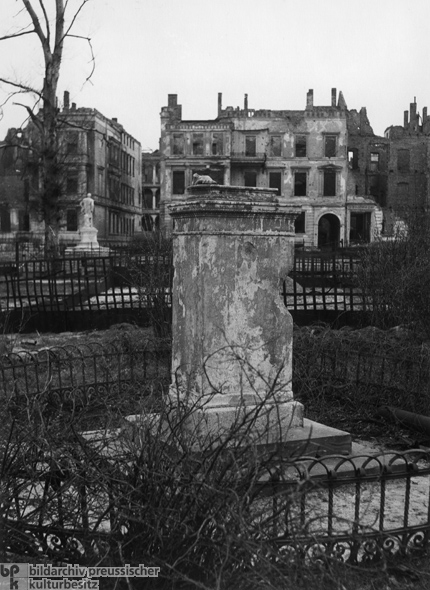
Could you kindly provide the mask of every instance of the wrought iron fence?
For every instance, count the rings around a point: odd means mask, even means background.
[[[3,407],[7,405],[12,416],[19,421],[35,399],[46,417],[70,424],[69,418],[78,418],[79,426],[73,452],[68,451],[60,461],[45,453],[31,458],[12,473],[3,522],[7,549],[17,554],[32,557],[44,556],[53,561],[94,562],[127,534],[126,523],[118,526],[120,508],[110,499],[119,496],[115,492],[117,465],[112,459],[122,450],[115,428],[124,423],[123,416],[138,411],[157,411],[157,404],[153,402],[170,383],[170,350],[156,348],[150,344],[140,348],[126,342],[108,345],[90,344],[83,347],[65,346],[29,353],[10,354],[2,357],[0,367],[0,393]],[[256,508],[267,538],[279,554],[288,560],[298,558],[310,561],[330,557],[353,563],[369,562],[427,547],[430,533],[430,465],[424,450],[372,456],[300,459],[281,470],[276,467],[257,483],[259,493]],[[378,364],[373,357],[367,357],[367,369],[361,364],[348,367],[344,355],[321,359],[319,370],[333,373],[344,381],[366,379],[366,382],[389,384],[399,368],[394,359]],[[112,418],[116,413],[122,417],[118,424]],[[87,460],[90,456],[94,468],[90,468]]]
[[[135,308],[149,307],[155,296],[161,296],[166,305],[171,305],[171,293],[169,287],[169,273],[166,273],[165,284],[159,284],[159,291],[154,292],[154,285],[150,285],[151,289],[146,290],[143,284],[132,284],[129,266],[131,261],[118,254],[110,256],[83,255],[57,260],[46,259],[23,262],[18,267],[5,267],[0,275],[0,310],[5,311],[17,309],[27,309],[31,312],[97,310],[122,307]],[[134,256],[133,261],[136,266],[146,266],[164,265],[169,268],[169,261],[156,261],[150,256]]]
[[[272,538],[278,550],[294,559],[298,556],[311,562],[329,557],[352,564],[369,563],[410,553],[428,546],[430,537],[430,465],[427,454],[423,451],[413,451],[409,453],[389,453],[318,459],[300,460],[283,472],[279,472],[267,483],[268,509],[272,517]]]
[[[369,308],[369,303],[363,293],[357,287],[355,277],[360,263],[360,259],[357,253],[335,253],[331,254],[295,253],[294,266],[289,276],[291,280],[284,282],[283,287],[284,304],[293,312],[316,312],[321,311],[348,312],[363,312]]]
[[[69,330],[78,324],[89,322],[94,328],[94,318],[111,316],[114,321],[122,321],[117,317],[126,315],[142,325],[148,324],[147,311],[162,308],[163,321],[170,322],[173,271],[171,255],[155,255],[142,249],[123,246],[110,251],[108,256],[89,251],[78,256],[65,256],[59,260],[39,259],[3,263],[0,269],[0,313],[14,315],[16,325],[24,314],[30,330],[35,328],[30,318],[38,316],[44,320],[40,322],[40,330],[53,318],[51,324],[60,323],[60,330]],[[357,253],[342,252],[333,254],[296,253],[293,268],[283,287],[282,296],[296,323],[304,324],[319,320],[346,324],[367,323],[371,304],[355,284],[355,275],[359,262]],[[81,323],[79,314],[86,315]]]
[[[108,256],[98,256],[92,253],[52,260],[48,259],[32,260],[0,267],[0,314],[4,324],[10,325],[10,331],[29,331],[40,330],[63,331],[93,327],[104,327],[119,321],[133,321],[141,325],[151,324],[151,318],[160,316],[163,322],[170,322],[172,265],[169,256],[158,256],[125,250],[113,252]]]
[[[304,342],[300,349],[296,348],[296,353],[293,357],[293,377],[298,387],[301,381],[307,382],[312,379],[324,383],[365,386],[378,392],[379,397],[384,391],[388,392],[388,401],[395,404],[397,391],[401,400],[405,399],[406,392],[409,405],[408,409],[416,412],[427,413],[430,408],[428,395],[430,388],[430,358],[426,350],[414,351],[411,355],[382,353],[376,355],[374,350],[352,350],[347,347],[322,347],[316,352]]]
[[[259,532],[273,549],[273,555],[282,566],[301,560],[310,563],[330,558],[356,565],[394,558],[428,547],[430,532],[430,465],[424,452],[415,451],[411,453],[396,453],[350,457],[301,458],[281,470],[275,470],[256,483],[258,492],[250,509],[254,510]],[[124,473],[119,477],[119,465],[105,454],[92,459],[91,466],[76,458],[67,457],[62,467],[51,468],[49,458],[37,464],[38,479],[28,480],[25,470],[14,474],[14,484],[10,490],[3,523],[6,549],[20,556],[47,558],[52,562],[97,563],[121,542],[130,543],[127,521],[121,519],[121,507],[113,499],[127,497],[127,490],[117,490],[118,482],[125,486]]]
[[[0,366],[0,398],[2,402],[12,404],[16,417],[25,409],[28,402],[36,396],[49,415],[61,415],[63,419],[78,414],[85,414],[87,427],[101,427],[105,422],[105,409],[108,403],[117,414],[135,413],[144,403],[155,405],[161,393],[168,386],[170,378],[170,349],[148,344],[138,347],[125,343],[109,344],[90,343],[79,347],[68,345],[50,348],[36,352],[26,352],[12,353],[1,357]]]

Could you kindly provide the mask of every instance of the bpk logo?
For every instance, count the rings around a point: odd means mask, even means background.
[[[0,590],[28,590],[28,564],[20,563],[0,563]]]

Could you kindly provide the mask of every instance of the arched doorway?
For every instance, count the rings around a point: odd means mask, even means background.
[[[340,220],[336,215],[332,214],[326,214],[321,217],[318,224],[318,247],[325,249],[334,248],[338,247],[340,238]]]

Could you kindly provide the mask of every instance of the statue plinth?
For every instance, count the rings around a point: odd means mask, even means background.
[[[94,227],[87,227],[83,226],[79,231],[80,235],[80,243],[74,248],[79,249],[94,248],[98,249],[99,245],[97,239],[98,230]]]
[[[203,184],[188,187],[186,200],[169,206],[169,211],[174,221],[174,253],[172,373],[174,386],[172,393],[205,408],[193,412],[193,420],[204,420],[205,429],[218,432],[231,426],[241,412],[257,411],[264,399],[264,412],[260,411],[253,430],[267,442],[277,442],[288,429],[303,426],[303,409],[301,404],[294,401],[292,389],[292,319],[280,296],[282,284],[293,264],[294,220],[300,212],[299,208],[279,202],[273,190]]]
[[[221,436],[246,415],[252,419],[251,436],[257,445],[285,445],[291,439],[293,449],[309,447],[308,440],[315,423],[303,420],[303,405],[294,400],[292,388],[292,362],[293,322],[281,295],[282,285],[294,263],[294,220],[301,211],[300,207],[279,201],[274,190],[221,185],[199,184],[188,188],[184,200],[168,206],[174,223],[173,236],[174,271],[172,311],[172,382],[170,396],[188,402],[193,409],[188,420],[191,429],[204,437],[210,434]],[[350,446],[350,436],[343,432],[341,447],[347,451]]]
[[[98,231],[94,226],[85,225],[79,229],[80,241],[76,246],[66,248],[65,254],[71,256],[85,254],[99,256],[106,256],[110,254],[110,249],[99,245],[97,238]]]

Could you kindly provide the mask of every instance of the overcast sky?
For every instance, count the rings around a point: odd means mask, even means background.
[[[307,89],[314,88],[314,104],[330,105],[332,86],[343,92],[348,108],[359,109],[365,105],[375,133],[382,135],[389,125],[403,125],[403,112],[416,97],[419,112],[430,103],[430,77],[428,70],[430,51],[430,0],[234,0],[88,0],[73,31],[77,34],[90,37],[95,57],[95,71],[89,83],[85,81],[91,70],[91,53],[85,40],[67,39],[59,85],[59,99],[62,104],[64,90],[70,90],[71,100],[81,106],[95,108],[110,118],[115,116],[128,132],[141,142],[143,149],[158,149],[161,107],[166,105],[168,93],[178,94],[184,119],[212,119],[216,117],[218,91],[223,93],[223,106],[243,106],[243,97],[247,92],[250,108],[279,109],[305,109]],[[38,43],[27,36],[16,40],[2,42],[0,52],[0,76],[27,82],[40,87],[43,74],[43,57]],[[22,23],[21,0],[0,0],[0,36],[11,32]],[[0,140],[10,126],[21,126],[25,118],[25,109],[12,103],[25,101],[21,95],[8,101],[0,113]],[[0,86],[0,102],[5,101],[7,88],[4,84]],[[81,0],[69,0],[71,5],[78,5]],[[45,0],[45,4],[53,5],[55,0]]]

